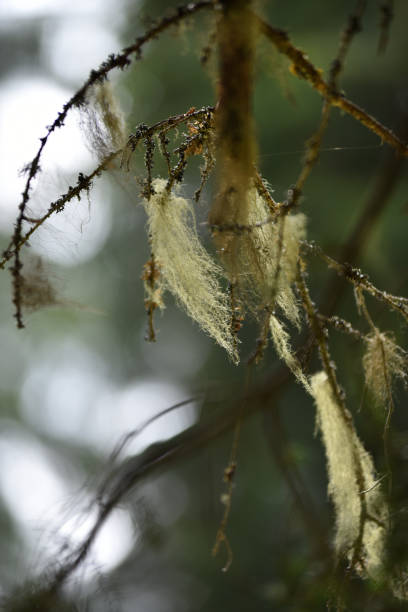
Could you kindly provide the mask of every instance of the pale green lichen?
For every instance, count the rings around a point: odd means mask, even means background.
[[[300,323],[298,306],[293,287],[297,272],[297,262],[299,253],[300,241],[306,237],[306,216],[300,213],[293,215],[283,215],[274,220],[270,218],[270,212],[266,203],[253,188],[249,193],[250,209],[248,221],[249,225],[255,226],[249,233],[242,237],[242,268],[246,279],[263,304],[280,307],[287,319],[299,327]]]
[[[336,400],[326,373],[320,372],[311,377],[311,386],[317,409],[316,422],[322,436],[326,452],[329,482],[328,491],[335,507],[336,519],[336,527],[335,546],[338,554],[352,559],[356,556],[356,567],[362,572],[374,577],[381,571],[385,541],[387,517],[387,510],[381,490],[375,477],[374,467],[371,457],[364,448],[358,437],[349,414]]]
[[[393,335],[377,330],[365,338],[366,350],[363,359],[363,364],[366,384],[373,397],[377,403],[384,406],[388,404],[390,400],[392,385],[395,379],[400,379],[406,384],[408,377],[408,355],[401,347],[396,344]]]
[[[221,269],[212,259],[200,242],[195,226],[194,212],[191,203],[187,200],[166,189],[167,181],[157,178],[153,183],[154,195],[143,201],[147,213],[151,248],[160,267],[163,284],[175,297],[177,301],[200,326],[203,330],[216,340],[236,362],[237,358],[234,348],[234,341],[231,331],[231,316],[227,296],[220,285]]]
[[[288,332],[285,329],[282,323],[278,320],[276,316],[271,315],[270,320],[270,328],[273,342],[276,350],[279,356],[286,364],[295,376],[298,381],[303,385],[308,393],[313,394],[308,380],[302,369],[300,364],[293,352],[290,345]]]
[[[98,155],[99,159],[103,159],[113,152],[121,149],[125,147],[127,140],[126,127],[123,113],[109,81],[95,84],[88,95],[85,105],[82,110],[82,118],[81,123],[89,144],[89,148]]]

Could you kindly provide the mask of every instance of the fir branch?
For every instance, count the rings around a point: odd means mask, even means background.
[[[0,262],[0,268],[4,268],[6,263],[13,257],[16,259],[19,255],[20,250],[23,245],[27,244],[29,240],[36,230],[54,213],[60,212],[64,209],[65,205],[75,198],[80,199],[82,193],[90,190],[93,180],[101,175],[101,174],[108,166],[121,152],[121,150],[113,153],[106,158],[88,175],[79,172],[77,184],[69,187],[66,193],[62,195],[56,200],[50,204],[46,213],[37,219],[31,219],[32,227],[23,235],[21,235],[19,240],[16,244],[13,238],[6,250],[3,252],[3,256]]]
[[[312,242],[303,241],[302,246],[310,253],[319,256],[329,267],[334,269],[342,276],[356,287],[359,287],[376,299],[387,304],[392,309],[401,314],[408,323],[408,298],[393,295],[384,290],[380,290],[371,283],[367,275],[363,273],[360,269],[354,267],[347,263],[340,263],[325,253],[319,246]]]
[[[408,156],[408,145],[399,138],[394,132],[353,102],[347,98],[342,93],[331,91],[330,84],[325,81],[322,76],[322,71],[314,66],[305,53],[292,44],[287,33],[280,29],[275,28],[257,16],[256,19],[260,31],[275,45],[279,52],[287,56],[292,62],[292,71],[294,75],[305,80],[328,101],[331,105],[339,108],[343,111],[350,115],[394,148],[402,155]]]
[[[364,339],[364,335],[358,330],[352,326],[350,322],[336,315],[330,316],[326,316],[318,312],[318,316],[321,322],[326,325],[331,325],[335,329],[349,335],[355,339],[360,340]]]
[[[402,173],[404,158],[399,155],[395,155],[394,151],[389,150],[385,160],[375,174],[376,178],[374,184],[351,234],[340,250],[339,260],[355,264],[363,250],[375,226],[379,221],[383,212],[390,202]],[[333,276],[327,286],[321,303],[323,311],[329,315],[333,313],[343,294],[346,286],[337,276]],[[404,114],[401,121],[401,130],[404,137],[408,136],[408,115]]]
[[[317,129],[310,139],[306,142],[306,153],[300,173],[294,187],[290,190],[287,205],[289,209],[297,205],[302,193],[305,183],[318,160],[322,143],[323,137],[328,125],[331,111],[331,105],[330,100],[326,98],[323,104],[321,119]],[[361,19],[366,6],[366,0],[358,0],[355,11],[349,16],[348,23],[341,35],[339,47],[336,57],[332,62],[329,77],[329,86],[332,91],[336,93],[339,76],[344,66],[345,59],[353,38],[361,29]]]

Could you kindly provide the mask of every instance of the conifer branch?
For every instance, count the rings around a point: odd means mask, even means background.
[[[289,194],[287,206],[289,209],[296,206],[301,196],[305,183],[318,160],[322,143],[323,137],[328,125],[332,106],[329,99],[325,98],[323,105],[320,122],[316,130],[310,139],[306,142],[306,152],[301,170],[294,187],[289,190]],[[335,58],[332,62],[329,77],[329,87],[334,93],[337,89],[339,76],[344,66],[346,56],[355,35],[361,31],[361,19],[366,7],[366,0],[357,0],[356,10],[349,16],[348,23],[341,35],[338,51]]]
[[[367,275],[360,270],[347,263],[341,263],[325,253],[319,246],[312,242],[303,241],[302,246],[310,253],[318,256],[331,268],[335,270],[348,281],[356,287],[359,287],[376,299],[385,303],[392,309],[401,314],[408,323],[408,298],[393,295],[384,290],[380,290],[371,283]]]
[[[260,30],[275,46],[279,52],[287,56],[292,62],[291,70],[294,75],[305,80],[328,101],[331,105],[339,108],[343,111],[350,115],[378,136],[383,141],[395,148],[402,156],[408,156],[408,145],[399,138],[394,132],[353,102],[347,98],[340,92],[331,90],[330,84],[323,79],[321,70],[316,68],[304,52],[292,44],[287,33],[285,31],[275,28],[257,16],[256,18],[257,23]]]

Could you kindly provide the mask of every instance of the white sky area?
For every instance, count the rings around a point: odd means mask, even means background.
[[[42,60],[44,64],[56,77],[76,83],[81,83],[87,76],[90,70],[98,66],[109,54],[120,50],[120,42],[111,29],[100,23],[88,23],[77,17],[72,17],[66,19],[56,27],[50,24],[44,28],[42,51]]]
[[[118,440],[162,410],[188,397],[186,389],[161,380],[136,380],[124,388],[115,387],[109,380],[105,365],[96,354],[92,353],[83,345],[71,340],[63,346],[45,347],[38,352],[36,363],[30,365],[22,387],[22,417],[39,432],[71,443],[89,445],[108,457]],[[19,525],[30,556],[39,558],[42,565],[52,558],[64,538],[72,547],[80,543],[93,525],[95,515],[86,508],[86,501],[81,500],[79,513],[77,498],[81,477],[73,467],[60,458],[56,468],[54,456],[30,435],[4,421],[0,421],[0,491],[10,513]],[[114,512],[96,540],[90,559],[81,575],[85,581],[94,578],[94,567],[106,571],[113,568],[122,561],[135,545],[137,537],[126,509],[121,509]],[[166,477],[162,484],[147,482],[142,487],[142,493],[156,509],[156,519],[165,526],[170,526],[185,509],[188,497],[184,483],[176,477]],[[151,443],[174,436],[195,422],[197,406],[195,402],[160,418],[135,437],[122,451],[121,458],[140,452]]]
[[[59,110],[72,93],[48,79],[21,74],[8,79],[0,90],[0,156],[2,163],[0,167],[0,181],[3,187],[0,198],[1,213],[0,218],[0,229],[10,234],[16,215],[16,208],[26,179],[17,174],[26,161],[35,155],[39,136],[45,133],[44,127]],[[34,235],[30,243],[36,253],[50,260],[63,265],[75,265],[93,257],[102,248],[110,229],[111,222],[110,205],[100,181],[96,180],[90,196],[91,208],[85,196],[68,204],[65,211],[54,216]],[[88,171],[96,165],[85,144],[78,125],[78,117],[72,114],[67,118],[65,127],[52,135],[41,162],[42,171],[35,185],[29,210],[31,215],[35,217],[45,212],[49,204],[67,190],[69,184],[74,184],[79,171]],[[27,99],[30,103],[27,109]]]

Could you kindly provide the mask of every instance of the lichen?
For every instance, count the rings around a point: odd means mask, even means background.
[[[282,323],[278,320],[276,316],[271,315],[270,320],[270,328],[273,341],[276,350],[279,356],[286,364],[295,376],[298,381],[303,385],[308,393],[313,394],[308,380],[302,369],[300,364],[293,352],[290,345],[288,332],[285,329]]]
[[[57,292],[44,268],[42,260],[38,257],[34,257],[27,263],[21,284],[21,304],[23,308],[30,312],[46,307],[59,305],[61,303],[58,297]]]
[[[267,204],[254,188],[247,194],[250,201],[248,223],[251,230],[240,235],[239,266],[241,273],[240,278],[241,284],[249,288],[249,300],[262,307],[267,305],[272,309],[278,306],[287,319],[299,327],[300,323],[298,304],[293,287],[297,272],[297,264],[300,241],[306,237],[306,218],[304,214],[284,215],[280,216],[276,219],[272,219]]]
[[[387,517],[387,510],[381,490],[376,480],[373,462],[358,437],[350,416],[337,402],[332,391],[326,372],[320,372],[311,377],[311,386],[317,409],[316,424],[321,433],[326,453],[329,482],[328,491],[335,507],[336,521],[335,547],[339,556],[345,556],[350,560],[354,559],[357,563],[356,567],[369,575],[374,576],[380,572],[384,553]]]
[[[393,382],[398,378],[402,380],[406,383],[408,378],[408,355],[401,347],[396,344],[392,334],[383,332],[376,331],[365,337],[366,349],[363,359],[363,364],[366,384],[374,399],[379,405],[387,405],[390,399],[391,389]]]
[[[195,226],[194,212],[191,203],[187,200],[166,189],[167,181],[157,178],[153,183],[154,194],[143,202],[148,215],[148,222],[151,245],[161,271],[163,286],[173,294],[177,301],[200,326],[207,333],[217,341],[236,362],[237,358],[234,348],[234,341],[231,331],[231,316],[226,293],[222,289],[220,282],[222,270],[213,260],[200,242]]]
[[[96,153],[99,159],[103,159],[113,152],[125,147],[127,138],[124,116],[110,82],[106,81],[95,84],[88,94],[85,105],[81,107],[81,125],[88,141],[90,150]]]

